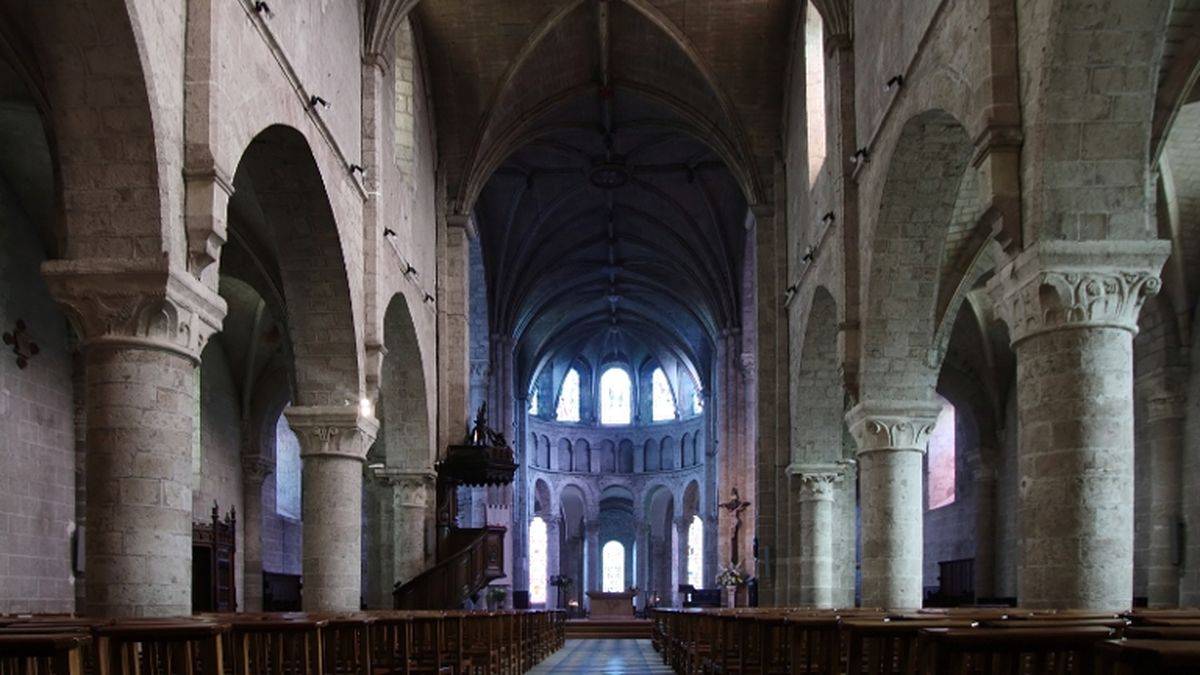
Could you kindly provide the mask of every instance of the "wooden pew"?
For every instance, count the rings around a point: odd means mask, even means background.
[[[92,640],[87,634],[79,633],[60,632],[45,634],[22,634],[18,633],[0,634],[0,675],[84,675],[83,648]]]
[[[1098,645],[1096,656],[1100,666],[1094,671],[1102,675],[1140,675],[1150,673],[1157,675],[1193,675],[1200,671],[1200,641],[1127,639],[1104,642]]]
[[[234,675],[320,675],[323,671],[322,644],[322,630],[328,623],[328,619],[320,619],[282,615],[282,618],[255,616],[231,621],[231,639],[234,656],[233,661]]]
[[[967,619],[925,619],[897,617],[878,619],[856,618],[842,620],[840,639],[846,652],[845,672],[849,675],[900,675],[914,671],[920,657],[919,636],[921,630],[928,628],[969,628],[975,623]]]
[[[920,653],[921,672],[955,675],[1019,675],[1023,673],[1055,673],[1061,675],[1091,675],[1095,668],[1095,648],[1115,635],[1115,629],[1104,626],[1051,626],[987,628],[983,627],[922,629]]]

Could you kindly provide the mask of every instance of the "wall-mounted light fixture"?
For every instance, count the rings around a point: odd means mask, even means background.
[[[329,102],[321,96],[315,95],[311,95],[308,102],[308,106],[310,110],[314,110],[318,106],[329,108],[330,106]]]
[[[406,267],[403,273],[404,276],[409,276],[416,275],[419,271],[410,263],[406,263]]]
[[[894,89],[898,89],[903,86],[904,80],[903,75],[896,75],[888,80],[884,87],[884,92],[889,92]]]
[[[365,171],[364,167],[358,164],[350,164],[349,169],[349,173],[353,176],[356,172],[365,178]]]
[[[268,3],[261,0],[259,0],[254,3],[253,8],[254,12],[261,15],[265,15],[269,18],[273,17],[273,14]]]
[[[429,303],[433,303],[435,299],[433,296],[428,293],[424,293],[424,302]]]
[[[805,253],[802,257],[802,261],[809,263],[815,258],[815,246],[809,245],[807,248]]]
[[[827,225],[835,220],[835,216],[834,212],[830,211],[824,214],[821,219],[822,223]]]
[[[389,228],[385,228],[383,232],[383,237],[396,237],[396,232]]]
[[[858,149],[850,159],[851,163],[855,165],[865,164],[865,163],[869,162],[870,156],[869,148],[863,147]]]

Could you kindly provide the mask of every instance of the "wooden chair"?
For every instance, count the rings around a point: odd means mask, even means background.
[[[1151,673],[1158,675],[1193,675],[1200,671],[1200,641],[1180,640],[1158,640],[1126,639],[1100,643],[1096,650],[1098,665],[1096,672],[1102,675],[1139,675]]]
[[[223,656],[222,635],[229,630],[228,624],[188,619],[146,619],[121,621],[92,627],[98,675],[184,675],[218,673],[223,671]]]
[[[84,675],[83,648],[92,640],[87,634],[61,632],[45,634],[0,634],[0,675]]]
[[[1019,628],[928,628],[921,631],[920,661],[923,665],[922,672],[956,675],[1022,675],[1026,673],[1053,673],[1057,675],[1092,675],[1096,645],[1114,636],[1114,629],[1103,626],[1052,626]]]
[[[855,618],[842,621],[840,638],[846,649],[846,674],[851,675],[900,675],[913,672],[920,661],[920,647],[918,640],[921,629],[938,627],[951,628],[966,628],[972,625],[972,621],[952,619],[883,619]]]
[[[328,625],[328,619],[294,617],[290,618],[272,618],[251,617],[231,622],[231,633],[234,652],[233,666],[235,675],[319,675],[323,672],[322,643],[322,630]]]
[[[325,675],[373,675],[372,659],[373,655],[371,626],[377,619],[371,614],[347,614],[328,616],[328,624],[322,632],[322,646]]]

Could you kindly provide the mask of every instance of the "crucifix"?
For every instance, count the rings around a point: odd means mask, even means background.
[[[738,565],[739,561],[739,545],[740,529],[742,524],[741,517],[741,513],[750,505],[750,501],[745,501],[740,498],[737,488],[733,488],[731,500],[717,505],[721,508],[728,510],[735,518],[731,541],[732,547],[732,556],[731,561],[734,566]]]

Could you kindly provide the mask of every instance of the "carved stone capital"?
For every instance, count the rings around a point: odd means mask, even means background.
[[[1029,337],[1051,331],[1070,328],[1117,328],[1136,333],[1138,314],[1146,299],[1161,289],[1159,273],[1170,251],[1170,242],[1157,240],[1123,241],[1050,241],[1038,242],[1021,252],[988,283],[988,290],[997,309],[997,315],[1008,325],[1013,345]]]
[[[925,452],[929,435],[933,429],[941,409],[940,405],[931,401],[868,401],[860,402],[846,414],[847,425],[857,444],[859,455],[881,451],[906,451]]]
[[[275,462],[261,456],[253,455],[243,455],[241,459],[242,461],[242,473],[244,482],[250,484],[261,486],[267,476],[274,472],[276,467]]]
[[[379,423],[374,417],[363,416],[357,406],[294,406],[286,409],[284,413],[289,425],[296,434],[300,443],[301,457],[305,459],[319,457],[341,458],[364,461],[370,446],[377,434]]]
[[[786,468],[787,473],[795,479],[793,484],[797,490],[797,495],[800,502],[832,500],[834,488],[843,480],[849,468],[848,464],[844,463],[822,464],[794,464]]]
[[[219,330],[227,310],[225,301],[214,291],[189,274],[170,270],[165,261],[139,262],[105,259],[83,259],[79,260],[53,260],[43,263],[42,271],[52,294],[74,324],[85,348],[96,346],[118,346],[171,351],[198,363],[207,340]]]
[[[429,496],[436,477],[433,473],[423,471],[413,472],[385,466],[372,466],[370,469],[371,477],[377,482],[392,489],[392,497],[394,506],[421,508],[428,507],[431,503]]]

